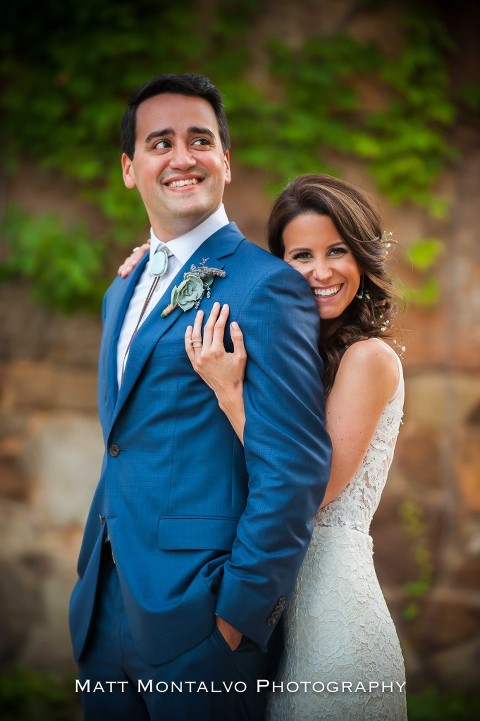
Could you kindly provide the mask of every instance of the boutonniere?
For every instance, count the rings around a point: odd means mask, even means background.
[[[199,267],[191,265],[190,270],[184,274],[184,280],[177,286],[172,289],[170,302],[161,313],[161,317],[166,317],[175,309],[179,307],[185,312],[194,307],[198,308],[204,293],[209,298],[211,293],[210,288],[213,282],[216,277],[224,278],[226,275],[225,271],[215,268],[206,267],[205,263],[209,259],[203,259]]]

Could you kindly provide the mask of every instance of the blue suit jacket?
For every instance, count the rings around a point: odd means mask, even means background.
[[[291,592],[311,535],[311,518],[322,500],[330,468],[330,443],[325,430],[321,362],[318,352],[319,318],[311,291],[299,273],[245,239],[233,222],[207,239],[171,283],[178,284],[189,265],[208,258],[208,265],[226,270],[226,278],[214,280],[211,298],[201,302],[207,316],[215,299],[231,306],[230,318],[238,321],[244,333],[248,357],[244,389],[246,420],[243,448],[209,388],[193,370],[184,349],[184,331],[196,314],[178,309],[164,319],[159,314],[169,300],[171,286],[143,324],[133,342],[121,388],[117,389],[116,345],[130,298],[146,261],[127,279],[117,278],[106,293],[104,304],[104,329],[99,362],[99,413],[104,435],[105,453],[100,480],[91,506],[78,563],[79,580],[72,594],[70,619],[75,658],[81,657],[92,615],[102,546],[107,525],[132,634],[143,657],[152,664],[165,662],[188,650],[211,633],[217,613],[261,646],[265,646]]]

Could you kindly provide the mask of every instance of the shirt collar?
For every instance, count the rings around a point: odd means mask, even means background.
[[[169,252],[173,254],[179,261],[183,265],[207,238],[220,229],[229,223],[223,202],[216,211],[203,222],[191,230],[179,237],[169,241],[167,244],[162,243],[155,235],[152,228],[150,231],[150,260],[151,260],[159,245],[166,245]]]

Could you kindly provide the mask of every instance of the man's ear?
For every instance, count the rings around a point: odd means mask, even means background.
[[[135,173],[134,173],[132,161],[125,153],[122,153],[121,160],[123,178],[125,186],[130,189],[136,187]]]
[[[231,180],[230,154],[229,150],[228,150],[224,153],[225,173],[225,184],[230,184]]]

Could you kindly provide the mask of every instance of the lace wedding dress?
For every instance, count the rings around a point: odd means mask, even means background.
[[[315,516],[313,537],[299,574],[295,590],[285,614],[285,652],[270,698],[267,721],[403,721],[407,719],[405,692],[405,672],[402,654],[395,628],[377,579],[373,563],[372,539],[369,535],[369,526],[380,499],[391,463],[403,412],[404,388],[401,364],[398,358],[399,382],[395,394],[385,407],[373,438],[360,468],[342,493]]]

